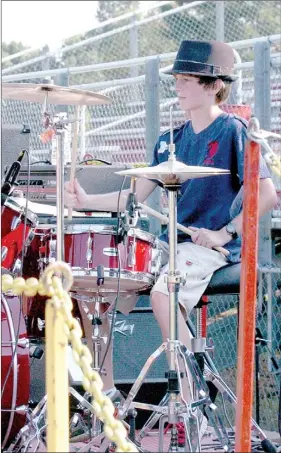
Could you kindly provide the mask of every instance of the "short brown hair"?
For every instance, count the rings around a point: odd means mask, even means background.
[[[231,82],[223,81],[224,86],[216,93],[215,101],[216,99],[216,104],[219,104],[227,100],[231,90]],[[214,78],[206,76],[197,76],[198,80],[199,80],[199,84],[204,85],[204,87],[208,88],[209,87],[214,87],[214,85],[216,81]]]

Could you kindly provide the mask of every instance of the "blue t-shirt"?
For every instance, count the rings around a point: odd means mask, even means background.
[[[219,230],[237,216],[241,210],[243,203],[237,203],[237,197],[243,184],[244,152],[247,135],[247,121],[233,114],[223,113],[200,133],[196,134],[193,129],[191,121],[187,121],[184,125],[173,130],[176,159],[186,165],[214,167],[230,170],[230,174],[213,176],[189,180],[182,184],[177,198],[177,222],[185,226],[191,226],[213,230]],[[151,167],[168,160],[168,146],[170,142],[170,132],[168,131],[160,136],[154,149],[154,157]],[[231,252],[227,259],[231,262],[239,262],[241,253],[241,237],[224,245],[226,249]],[[270,172],[261,156],[260,171],[260,178],[270,178]],[[178,242],[192,241],[190,237],[182,232],[178,231]],[[160,238],[168,243],[168,235],[167,231]]]

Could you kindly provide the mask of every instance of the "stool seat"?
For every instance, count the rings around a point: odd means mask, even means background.
[[[207,288],[204,293],[205,296],[224,294],[240,294],[240,284],[241,262],[236,264],[231,264],[223,267],[215,271]]]

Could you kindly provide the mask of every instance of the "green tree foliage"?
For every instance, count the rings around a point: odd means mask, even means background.
[[[281,21],[281,5],[280,1],[272,1],[256,0],[230,1],[224,0],[224,25],[225,42],[229,42],[241,40],[278,33],[280,29]],[[215,39],[216,25],[216,2],[208,1],[206,3],[187,11],[181,18],[185,24],[185,30],[190,30],[191,35],[189,39],[195,39],[196,31],[200,33],[199,39]],[[190,1],[175,0],[175,7],[181,6],[187,3],[192,3]],[[167,17],[166,21],[171,25],[171,19]],[[180,29],[180,23],[177,23],[177,29]]]
[[[97,17],[100,23],[101,22],[113,18],[137,9],[139,5],[139,1],[121,0],[119,1],[98,1]]]
[[[66,67],[73,66],[80,66],[126,59],[130,58],[130,30],[124,32],[105,37],[69,52],[64,52],[63,59]],[[109,2],[100,1],[97,10],[97,17],[100,23],[128,12],[133,11],[138,8],[139,2],[133,1],[107,1]],[[104,80],[109,80],[113,78],[126,77],[129,75],[129,69],[121,69],[119,70],[116,69],[91,73],[77,74],[71,78],[73,84],[96,82]],[[65,41],[64,46],[67,46],[77,42],[103,34],[114,32],[117,28],[130,24],[130,19],[126,19],[118,22],[118,24],[109,24],[101,28],[91,30],[83,35],[76,36]]]
[[[66,40],[62,46],[65,47],[107,33],[108,35],[69,51],[62,52],[60,62],[51,57],[47,60],[50,69],[60,66],[71,67],[90,65],[97,63],[125,60],[131,57],[130,43],[133,35],[137,38],[138,56],[146,56],[177,51],[180,42],[184,39],[216,39],[216,2],[208,1],[200,5],[148,23],[138,27],[134,30],[130,29],[115,33],[121,27],[125,27],[131,23],[131,18],[118,21],[118,24],[109,24],[100,28],[94,28],[86,33],[74,36]],[[224,41],[229,42],[278,33],[280,29],[281,5],[279,0],[266,1],[234,0],[230,1],[224,0]],[[97,19],[101,22],[138,9],[139,2],[127,0],[123,1],[98,1]],[[127,77],[131,75],[131,68],[121,68],[113,70],[99,71],[71,75],[70,84],[88,83]],[[23,44],[13,42],[9,44],[3,43],[3,56],[17,52],[25,48]],[[147,15],[168,11],[193,1],[176,0]],[[42,50],[3,64],[4,68],[41,54]],[[239,51],[244,61],[252,59],[252,48]],[[138,12],[136,16],[137,21],[145,17],[145,13]],[[143,73],[144,67],[139,67],[139,74]],[[26,70],[32,70],[29,66]]]
[[[27,46],[25,46],[20,42],[12,41],[9,43],[2,42],[2,58],[4,58],[7,56],[12,55],[21,51],[27,48]],[[22,56],[24,57],[19,57],[13,60],[12,60],[2,63],[2,69],[4,69],[15,64],[17,64],[25,60],[26,57]]]
[[[32,59],[40,56],[44,54],[49,52],[49,48],[46,44],[46,46],[28,53],[28,54],[17,57],[11,60],[2,62],[2,69],[4,69]],[[9,43],[2,42],[2,58],[7,57],[5,56],[13,55],[23,50],[28,49],[28,46],[24,46],[21,42],[12,41]],[[44,61],[40,63],[40,67],[35,68],[33,63],[32,65],[23,67],[22,71],[26,72],[34,70],[38,70],[45,69],[46,64],[48,64],[47,68],[52,68],[52,69],[57,67],[55,63],[55,58],[48,58],[48,62]],[[18,71],[21,72],[20,68]]]

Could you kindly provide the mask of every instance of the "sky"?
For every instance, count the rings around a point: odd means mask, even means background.
[[[89,0],[87,1],[78,0],[66,1],[53,0],[47,1],[20,1],[2,0],[2,41],[8,43],[13,40],[16,41],[21,41],[24,45],[34,47],[41,46],[48,44],[51,49],[55,49],[60,46],[61,40],[92,29],[97,21],[95,17],[98,4],[98,1]],[[140,2],[143,8],[148,4],[156,3],[152,1]]]

